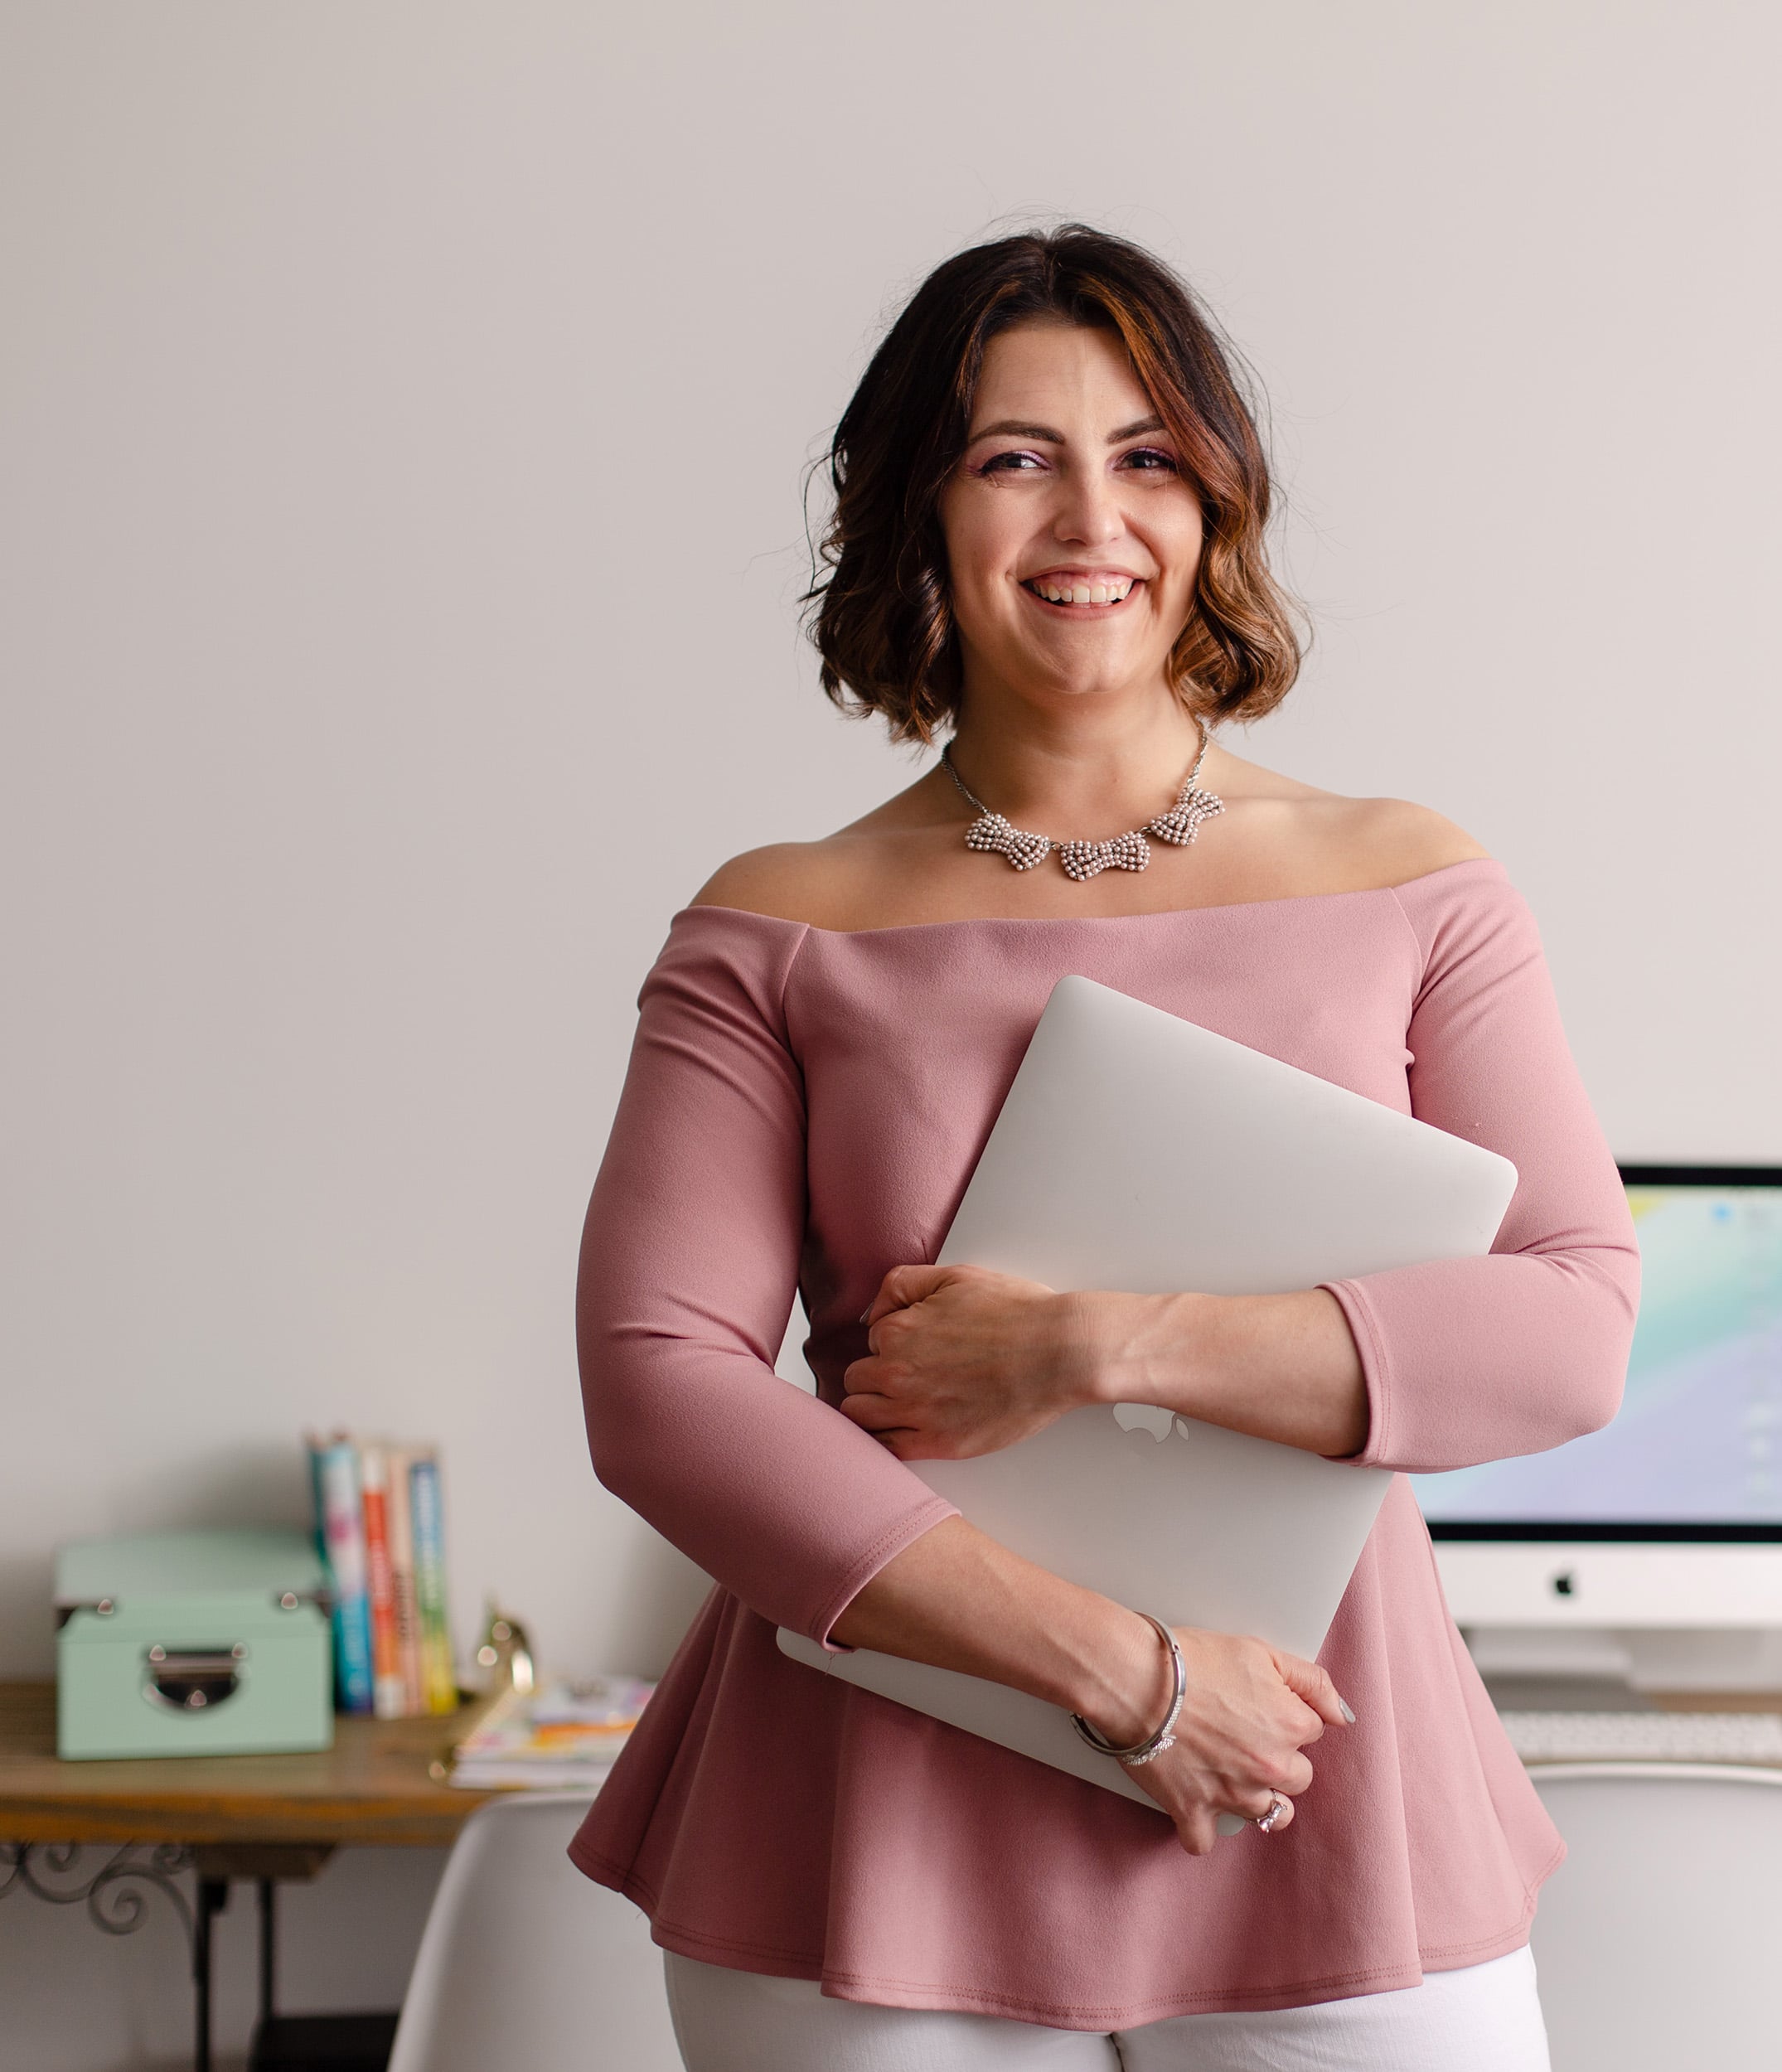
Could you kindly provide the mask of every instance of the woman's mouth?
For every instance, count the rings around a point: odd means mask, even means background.
[[[1141,585],[1142,579],[1124,574],[1065,571],[1053,572],[1022,580],[1019,587],[1049,610],[1089,613],[1107,612],[1124,603]]]

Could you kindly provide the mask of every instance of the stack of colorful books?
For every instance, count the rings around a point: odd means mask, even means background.
[[[632,1677],[611,1676],[579,1681],[556,1680],[535,1693],[510,1688],[497,1699],[472,1733],[455,1747],[450,1782],[461,1789],[483,1789],[516,1788],[598,1790],[655,1687]]]
[[[388,1719],[452,1712],[458,1704],[447,1605],[439,1469],[433,1450],[355,1440],[340,1433],[310,1442],[317,1544],[329,1570],[332,1585],[337,1709]]]

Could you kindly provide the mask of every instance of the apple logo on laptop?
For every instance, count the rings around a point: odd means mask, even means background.
[[[1145,1431],[1155,1440],[1160,1441],[1168,1436],[1176,1423],[1175,1413],[1160,1406],[1140,1404],[1119,1403],[1112,1406],[1113,1417],[1124,1432]]]

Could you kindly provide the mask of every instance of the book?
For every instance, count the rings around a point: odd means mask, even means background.
[[[397,1657],[403,1687],[403,1716],[420,1716],[428,1711],[422,1671],[411,1499],[412,1452],[393,1446],[388,1455],[387,1531]]]
[[[613,1675],[574,1681],[555,1679],[538,1692],[505,1692],[475,1728],[453,1750],[450,1783],[467,1789],[523,1788],[597,1791],[640,1717],[655,1687],[633,1677]]]
[[[363,1518],[356,1448],[342,1434],[327,1440],[311,1440],[312,1475],[316,1511],[317,1544],[330,1575],[337,1706],[344,1712],[369,1714],[374,1710],[374,1678]]]
[[[459,1702],[448,1611],[440,1472],[433,1448],[399,1446],[383,1441],[357,1444],[343,1431],[308,1440],[317,1540],[331,1575],[337,1707],[343,1711],[393,1718],[453,1713]]]
[[[414,1578],[419,1665],[425,1711],[434,1715],[448,1714],[457,1709],[458,1694],[447,1605],[442,1503],[438,1463],[431,1451],[414,1456],[409,1464],[410,1517],[414,1552]]]
[[[368,1444],[360,1449],[360,1468],[373,1673],[374,1712],[380,1719],[404,1717],[406,1700],[397,1634],[389,1533],[389,1455],[383,1445]]]

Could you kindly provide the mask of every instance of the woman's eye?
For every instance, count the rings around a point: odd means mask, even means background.
[[[1133,466],[1140,472],[1179,472],[1177,463],[1173,456],[1160,449],[1140,448],[1132,450],[1122,456],[1121,466]]]
[[[1010,451],[993,455],[983,463],[979,472],[985,474],[997,472],[1024,472],[1041,465],[1037,456],[1024,451]]]

